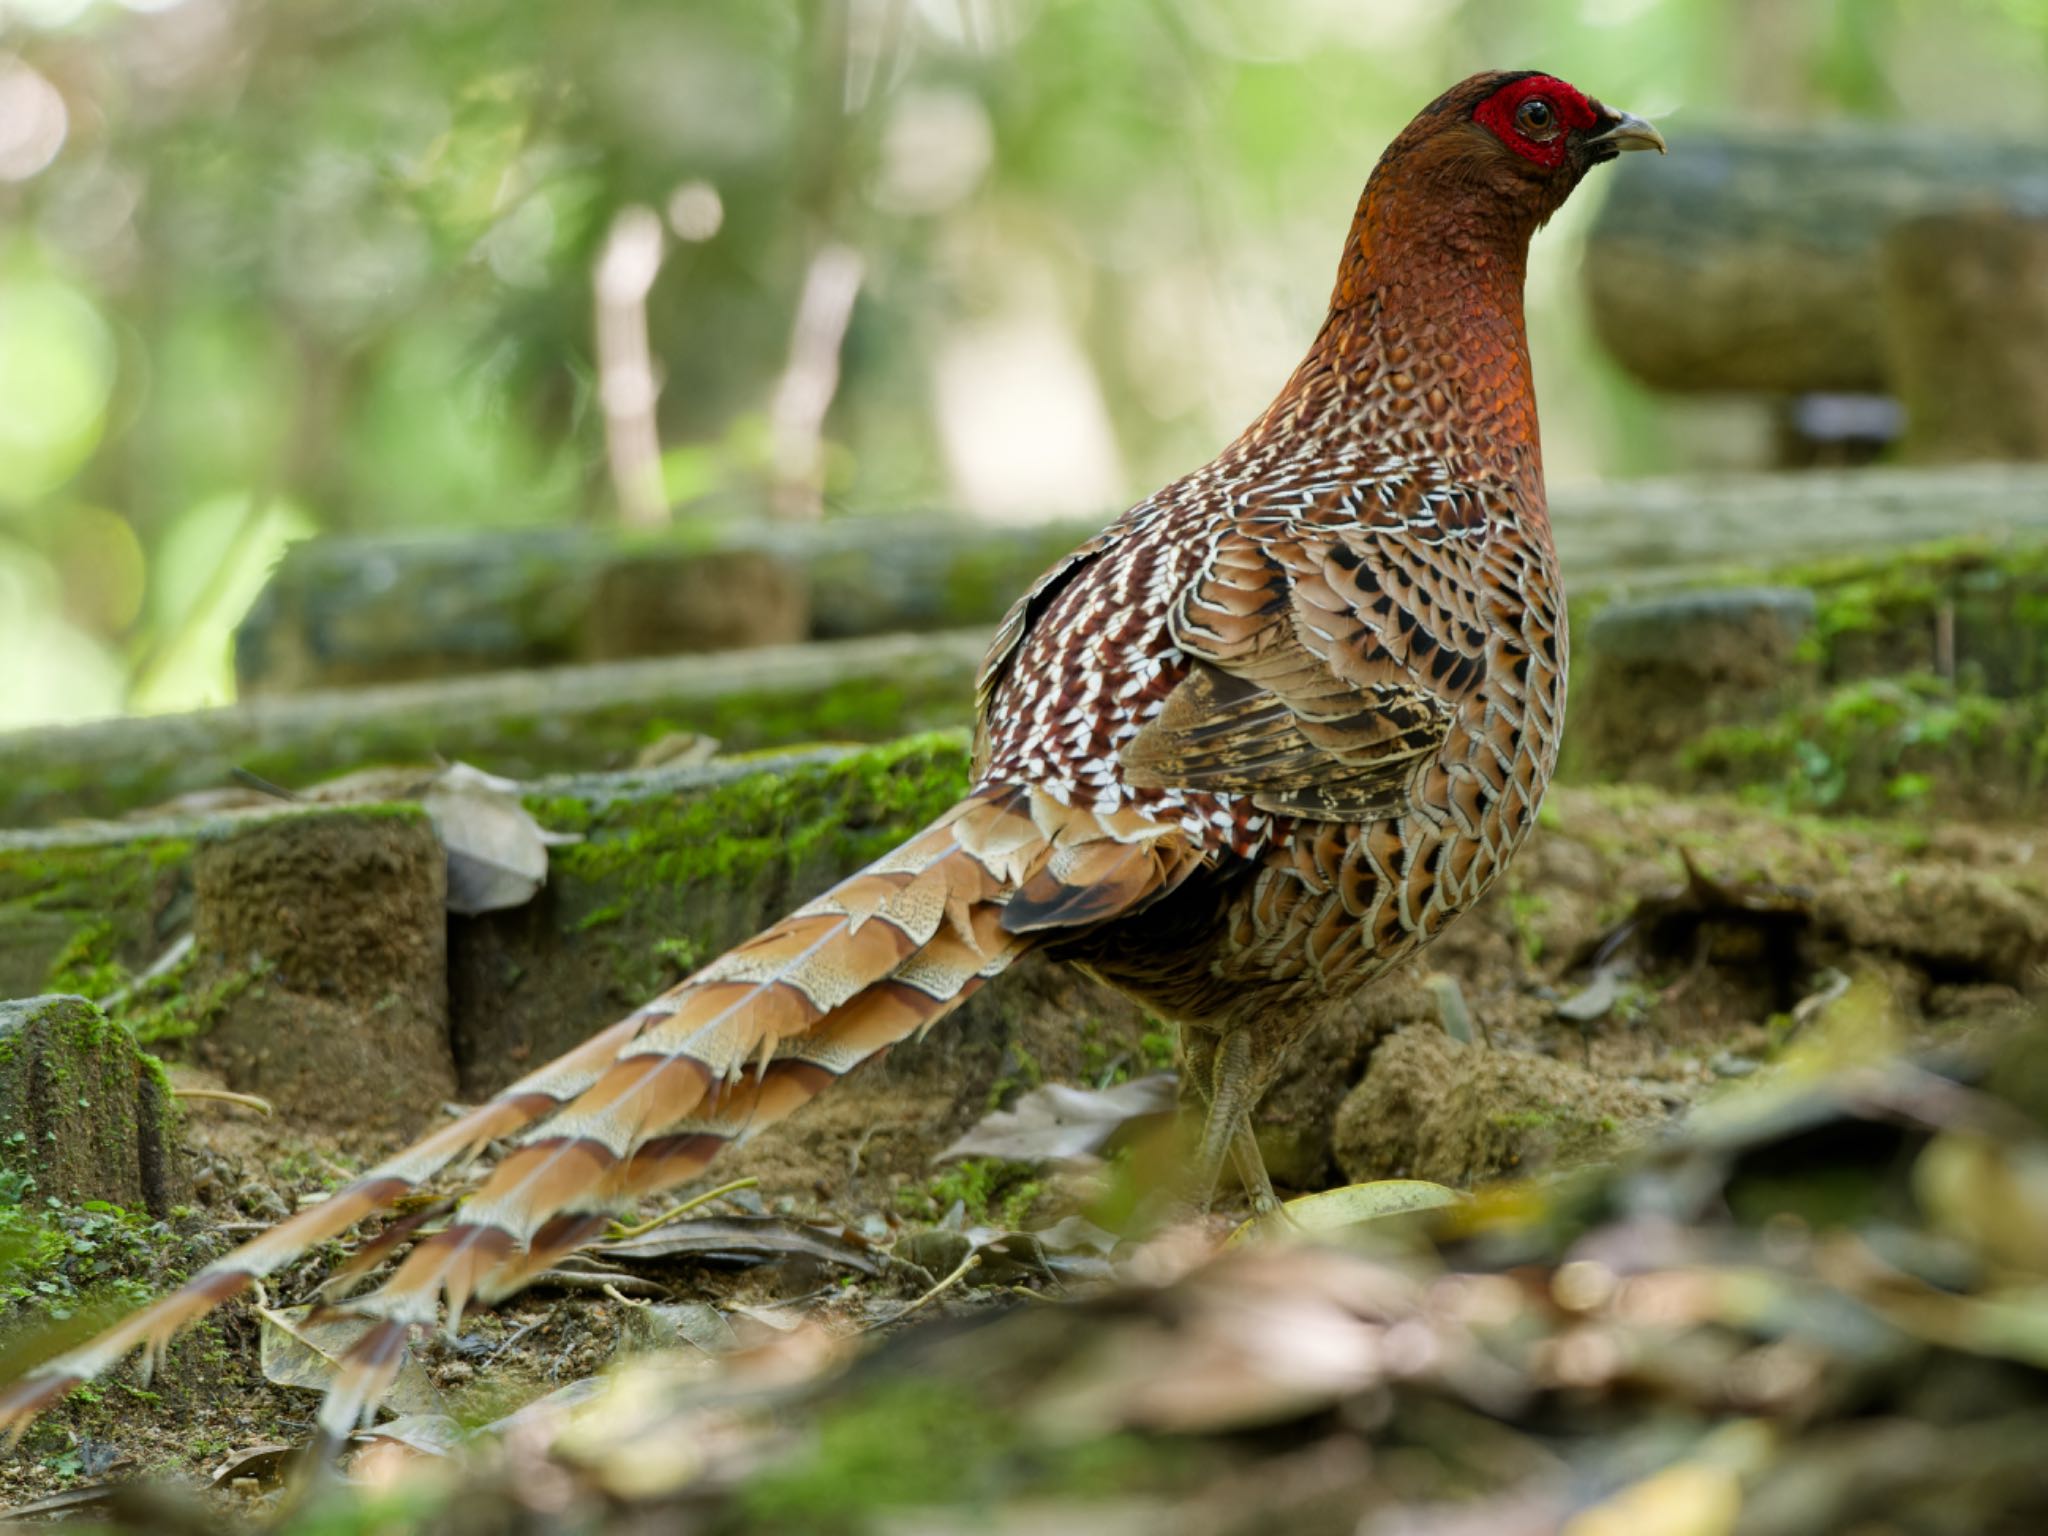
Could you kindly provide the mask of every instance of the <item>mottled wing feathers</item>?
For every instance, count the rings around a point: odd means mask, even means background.
[[[1319,820],[1367,821],[1407,811],[1414,775],[1442,749],[1458,707],[1483,678],[1487,627],[1474,608],[1472,574],[1486,536],[1480,489],[1412,473],[1366,487],[1353,483],[1259,507],[1222,535],[1203,570],[1179,595],[1168,617],[1172,639],[1189,660],[1186,674],[1157,713],[1122,750],[1126,781],[1138,787],[1175,787],[1246,793],[1261,810]]]
[[[1297,704],[1289,695],[1198,660],[1158,714],[1125,748],[1122,756],[1127,782],[1144,787],[1170,786],[1247,793],[1261,810],[1319,820],[1363,820],[1398,814],[1408,809],[1408,784],[1419,764],[1438,748],[1448,727],[1449,707],[1432,694],[1398,685],[1372,685]]]

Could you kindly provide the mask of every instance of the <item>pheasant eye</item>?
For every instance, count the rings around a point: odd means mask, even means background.
[[[1515,124],[1518,131],[1532,140],[1543,140],[1552,137],[1556,131],[1557,115],[1551,104],[1542,98],[1531,98],[1521,104],[1516,113]]]

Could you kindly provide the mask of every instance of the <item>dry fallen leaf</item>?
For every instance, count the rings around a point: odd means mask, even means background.
[[[740,1341],[728,1319],[715,1307],[705,1302],[681,1302],[629,1307],[624,1310],[621,1321],[620,1353],[639,1353],[689,1344],[709,1355],[725,1355],[740,1347]]]
[[[632,767],[635,771],[647,771],[699,765],[711,761],[717,754],[720,744],[717,738],[690,731],[672,731],[641,748],[633,760]]]
[[[260,1367],[265,1378],[279,1385],[325,1393],[340,1370],[339,1362],[365,1331],[376,1324],[374,1319],[341,1315],[313,1318],[313,1307],[303,1305],[281,1309],[260,1308]],[[416,1358],[408,1357],[382,1404],[398,1415],[441,1413],[440,1398]]]
[[[301,791],[274,785],[245,774],[242,787],[186,795],[140,814],[232,814],[291,802],[334,805],[415,800],[426,810],[447,853],[447,906],[464,916],[519,906],[531,900],[546,881],[549,847],[580,841],[575,835],[552,833],[541,827],[525,808],[519,783],[458,762],[439,768],[412,766],[375,767],[344,774]]]
[[[1596,971],[1586,986],[1556,1004],[1553,1011],[1557,1017],[1571,1022],[1590,1023],[1605,1017],[1622,997],[1624,985],[1622,969],[1616,966],[1603,966]]]
[[[1098,1091],[1051,1083],[1021,1096],[1012,1108],[989,1114],[939,1155],[940,1162],[969,1157],[988,1157],[1024,1163],[1078,1163],[1092,1160],[1124,1126],[1138,1119],[1173,1113],[1177,1098],[1177,1076],[1163,1072]]]
[[[281,1481],[293,1458],[301,1452],[301,1447],[279,1443],[266,1443],[248,1447],[232,1454],[216,1469],[209,1481],[210,1486],[220,1488],[245,1480],[267,1485]]]
[[[850,1267],[870,1276],[884,1273],[889,1266],[876,1252],[822,1228],[805,1226],[771,1217],[722,1216],[675,1222],[635,1236],[593,1244],[585,1252],[606,1261],[652,1260],[686,1255],[756,1264],[794,1255],[803,1255]]]
[[[394,1442],[420,1455],[449,1456],[468,1436],[460,1421],[445,1414],[406,1414],[360,1431],[354,1437],[361,1442],[380,1441]]]
[[[546,881],[549,846],[576,839],[546,832],[524,807],[517,784],[457,762],[439,774],[418,798],[431,818],[448,855],[447,904],[450,911],[470,915],[520,906],[531,900]]]
[[[1422,1180],[1394,1179],[1345,1186],[1290,1200],[1282,1208],[1288,1221],[1276,1223],[1255,1218],[1235,1229],[1228,1242],[1234,1246],[1256,1236],[1285,1234],[1290,1228],[1304,1234],[1328,1233],[1391,1217],[1447,1206],[1464,1201],[1468,1196],[1445,1186]]]

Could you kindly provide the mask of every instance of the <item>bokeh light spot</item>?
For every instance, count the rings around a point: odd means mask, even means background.
[[[50,542],[67,612],[82,625],[101,636],[117,636],[140,617],[146,588],[147,561],[141,542],[128,520],[112,510],[89,505],[64,508]]]
[[[62,96],[46,78],[17,58],[0,58],[0,181],[22,181],[34,176],[53,161],[66,138],[70,117]]]
[[[699,243],[712,239],[722,226],[724,217],[723,202],[716,188],[707,181],[693,180],[679,185],[670,196],[666,209],[668,223],[678,238],[688,242]]]
[[[90,454],[100,437],[115,376],[115,346],[109,329],[94,306],[75,289],[50,279],[33,278],[11,282],[0,278],[0,502],[18,505],[34,501],[63,483]]]

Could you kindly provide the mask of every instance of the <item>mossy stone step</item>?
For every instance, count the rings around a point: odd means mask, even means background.
[[[1886,814],[1941,803],[1996,817],[2037,812],[2048,777],[2048,544],[1953,541],[1835,559],[1773,572],[1774,586],[1713,585],[1639,597],[1582,600],[1574,607],[1575,675],[1562,775],[1580,781],[1628,779],[1677,790],[1731,791],[1803,809]]]
[[[448,1028],[446,855],[429,817],[415,805],[323,808],[258,820],[200,843],[194,861],[194,960],[185,985],[220,989],[219,1003],[193,1053],[237,1090],[258,1094],[300,1123],[413,1131],[455,1092]]]
[[[170,1135],[171,1098],[159,1066],[140,1050],[132,1036],[86,998],[50,995],[0,1003],[0,1175],[7,1184],[0,1197],[11,1200],[104,1201],[161,1216],[169,1211],[181,1184],[174,1142]]]
[[[121,816],[186,794],[234,787],[238,769],[295,790],[361,766],[460,760],[521,781],[557,773],[628,768],[648,746],[683,732],[714,738],[730,753],[825,741],[878,741],[966,722],[987,633],[976,630],[505,673],[264,699],[219,709],[0,733],[0,826],[41,826],[69,818]]]
[[[989,526],[964,518],[914,514],[789,525],[752,517],[688,522],[656,532],[596,526],[420,536],[323,538],[292,546],[236,634],[236,671],[243,697],[730,648],[993,625],[1016,594],[1100,523]]]

